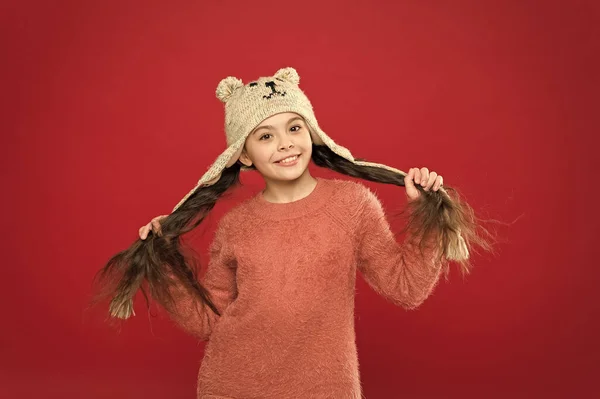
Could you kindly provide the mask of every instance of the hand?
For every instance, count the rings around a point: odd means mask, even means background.
[[[163,215],[153,218],[147,225],[143,226],[139,229],[139,235],[142,240],[145,240],[150,230],[152,230],[153,233],[159,235],[157,236],[162,236],[160,221],[168,216],[169,215]]]
[[[418,168],[411,168],[408,173],[404,178],[406,193],[409,201],[416,200],[421,195],[415,184],[420,184],[426,192],[432,189],[437,192],[443,184],[443,178],[435,172],[429,172],[428,168],[424,167],[419,170]]]

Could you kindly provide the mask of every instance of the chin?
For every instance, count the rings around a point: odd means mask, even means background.
[[[297,169],[295,170],[291,170],[287,171],[285,170],[273,173],[269,173],[268,178],[275,181],[294,181],[300,179],[308,170],[307,166],[301,170]],[[284,169],[286,168],[281,168]]]

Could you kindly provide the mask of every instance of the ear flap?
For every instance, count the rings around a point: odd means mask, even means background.
[[[299,84],[300,77],[295,69],[291,67],[288,67],[280,69],[275,73],[274,78],[279,78],[294,84],[297,85]]]
[[[220,81],[218,85],[216,91],[216,97],[225,104],[235,91],[240,88],[244,86],[243,82],[240,79],[230,76]]]

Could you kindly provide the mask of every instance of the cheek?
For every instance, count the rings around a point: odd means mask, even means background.
[[[309,132],[306,133],[306,134],[302,136],[301,145],[306,148],[312,148],[312,138]]]
[[[266,143],[255,149],[254,156],[256,162],[263,163],[270,163],[272,158],[272,156],[276,151],[275,147],[274,146],[267,143]]]

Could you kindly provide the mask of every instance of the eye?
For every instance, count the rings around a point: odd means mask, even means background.
[[[297,132],[303,127],[300,125],[296,125],[290,128],[293,132]],[[271,134],[267,133],[265,134],[264,134],[258,139],[264,141],[263,138],[267,136],[271,136]],[[293,129],[297,128],[297,130],[293,130]]]

